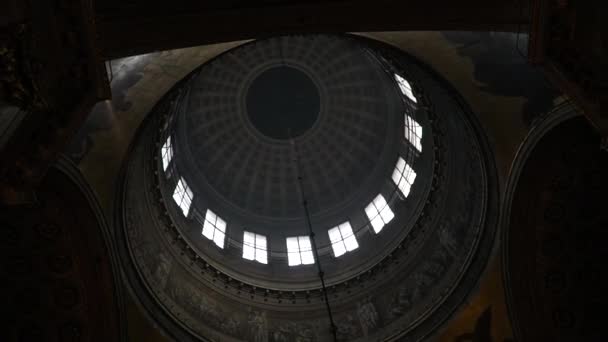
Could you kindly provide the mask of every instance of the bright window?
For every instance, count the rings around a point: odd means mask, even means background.
[[[358,243],[353,233],[352,228],[349,222],[345,222],[333,228],[328,231],[329,237],[331,242],[335,257],[339,257],[347,252],[349,252],[358,248]]]
[[[420,153],[422,149],[421,141],[422,135],[422,127],[413,119],[409,115],[405,114],[405,137]]]
[[[189,210],[192,202],[193,194],[191,190],[183,178],[180,178],[177,183],[176,187],[173,194],[173,198],[176,203],[181,209],[184,215],[188,217]]]
[[[417,103],[417,100],[412,91],[412,89],[410,83],[405,79],[401,76],[397,74],[394,75],[394,76],[402,93],[408,97],[409,99],[415,103]]]
[[[394,213],[388,205],[386,201],[380,193],[365,209],[368,218],[375,232],[379,233],[385,225],[389,223],[394,217]]]
[[[226,222],[212,211],[208,209],[206,213],[205,220],[203,227],[202,234],[207,238],[213,241],[219,248],[224,248],[224,244],[226,228]]]
[[[243,258],[250,260],[254,260],[259,262],[263,264],[267,264],[267,241],[265,236],[246,231],[245,230],[243,240]]]
[[[392,175],[392,178],[394,182],[403,195],[404,197],[408,197],[411,187],[415,180],[416,176],[415,172],[405,161],[402,157],[399,157],[398,161]]]
[[[295,266],[305,264],[314,264],[314,259],[310,239],[308,236],[299,236],[297,237],[290,237],[286,238],[287,249],[288,253],[288,262],[289,266]]]
[[[173,156],[173,153],[171,141],[171,137],[168,137],[166,141],[161,148],[161,154],[163,166],[163,170],[166,171],[170,163]]]

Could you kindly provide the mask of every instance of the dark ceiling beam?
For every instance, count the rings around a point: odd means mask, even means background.
[[[4,131],[0,152],[0,203],[11,204],[31,201],[33,189],[40,183],[47,171],[80,128],[96,101],[111,97],[104,64],[95,45],[95,33],[91,0],[63,0],[31,3],[27,1],[9,0],[0,4],[0,10],[5,9],[0,18],[0,105],[13,111],[17,110],[19,119],[11,130]]]
[[[530,26],[529,60],[532,64],[539,65],[544,71],[547,78],[582,109],[589,120],[601,133],[607,142],[608,135],[608,22],[602,17],[604,0],[582,0],[578,1],[570,0],[553,1],[545,0],[534,0],[531,5],[532,19]]]
[[[407,1],[361,1],[357,0],[343,1],[240,1],[216,2],[179,0],[169,6],[165,1],[162,5],[136,0],[125,3],[111,0],[100,2],[96,7],[96,20],[102,54],[106,59],[111,59],[157,51],[221,42],[262,37],[279,33],[342,32],[425,30],[506,31],[516,31],[528,24],[527,1],[475,0],[451,1],[447,0]]]

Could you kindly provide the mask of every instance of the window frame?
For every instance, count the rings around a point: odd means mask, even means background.
[[[165,143],[161,146],[161,160],[163,167],[163,171],[166,172],[170,165],[172,161],[173,157],[173,148],[170,134],[166,139]]]
[[[417,99],[413,92],[410,82],[398,73],[394,73],[394,78],[402,94],[408,98],[412,102],[417,104]]]
[[[413,168],[400,156],[391,177],[396,186],[405,199],[409,196],[412,187],[415,181],[417,175]]]
[[[227,222],[218,215],[214,213],[211,209],[207,209],[204,220],[203,227],[201,233],[202,235],[213,242],[217,246],[222,249],[224,249],[226,237],[226,230]]]
[[[377,234],[390,222],[394,219],[395,215],[390,206],[382,194],[378,194],[365,208],[365,212],[374,231]],[[369,214],[373,210],[375,214]]]
[[[268,253],[267,244],[268,240],[266,236],[244,230],[243,239],[243,253],[242,257],[247,260],[254,261],[258,262],[262,264],[268,264]],[[249,235],[253,240],[253,244],[247,241]],[[250,258],[248,251],[251,251],[252,254]],[[263,244],[263,247],[260,246]]]
[[[354,233],[351,225],[349,221],[347,221],[328,230],[328,233],[332,248],[335,257],[339,257],[349,252],[356,250],[359,246],[358,242]]]
[[[305,235],[301,236],[286,237],[286,241],[288,260],[288,264],[290,267],[302,265],[311,265],[315,263],[310,236]],[[294,245],[293,240],[295,240],[296,250],[290,250],[290,245]],[[308,250],[304,249],[307,247],[302,247],[302,245],[308,245]],[[295,259],[297,255],[297,260]]]
[[[422,152],[422,143],[423,129],[421,125],[414,119],[406,113],[404,116],[404,135],[406,139],[418,152]]]
[[[181,210],[185,217],[188,217],[192,204],[193,198],[193,194],[187,183],[183,177],[179,177],[175,188],[173,192],[173,197],[172,195],[174,201]],[[184,202],[188,204],[185,204],[186,208],[184,208]]]

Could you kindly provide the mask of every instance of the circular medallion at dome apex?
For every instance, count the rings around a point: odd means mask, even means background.
[[[247,114],[254,127],[266,136],[277,139],[287,139],[300,136],[313,126],[319,116],[320,104],[319,94],[315,85],[307,75],[295,68],[286,66],[278,66],[265,71],[252,82],[247,92],[246,105]]]
[[[394,82],[386,73],[381,64],[360,45],[352,40],[320,35],[315,37],[301,36],[277,37],[246,44],[225,53],[203,66],[192,80],[186,107],[179,117],[176,134],[177,164],[194,191],[205,194],[205,204],[231,217],[239,217],[266,227],[271,223],[293,226],[293,220],[302,221],[303,212],[294,160],[294,149],[288,139],[290,127],[297,147],[309,209],[313,217],[324,222],[343,217],[374,197],[386,175],[391,172],[397,157],[397,147],[402,139],[399,128],[403,121],[402,100],[395,90]]]

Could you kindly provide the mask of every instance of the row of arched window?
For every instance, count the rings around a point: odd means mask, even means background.
[[[304,235],[285,238],[289,266],[306,265],[315,263],[310,236]],[[327,230],[335,258],[359,248],[358,242],[349,221]],[[378,194],[364,209],[366,215],[373,230],[377,235],[396,216],[382,194]],[[264,264],[268,264],[267,236],[244,230],[242,258]],[[207,209],[202,228],[201,234],[220,248],[224,249],[226,233],[226,221],[214,213],[211,209]],[[400,156],[392,174],[392,180],[403,198],[407,198],[417,175],[412,167]],[[186,218],[189,214],[193,198],[193,193],[184,178],[179,177],[172,198]],[[418,152],[422,152],[422,126],[407,114],[405,114],[405,138]],[[408,81],[398,74],[393,74],[397,84],[403,95],[414,103],[418,103]],[[161,148],[161,154],[163,170],[167,171],[173,156],[171,137],[169,136]]]

